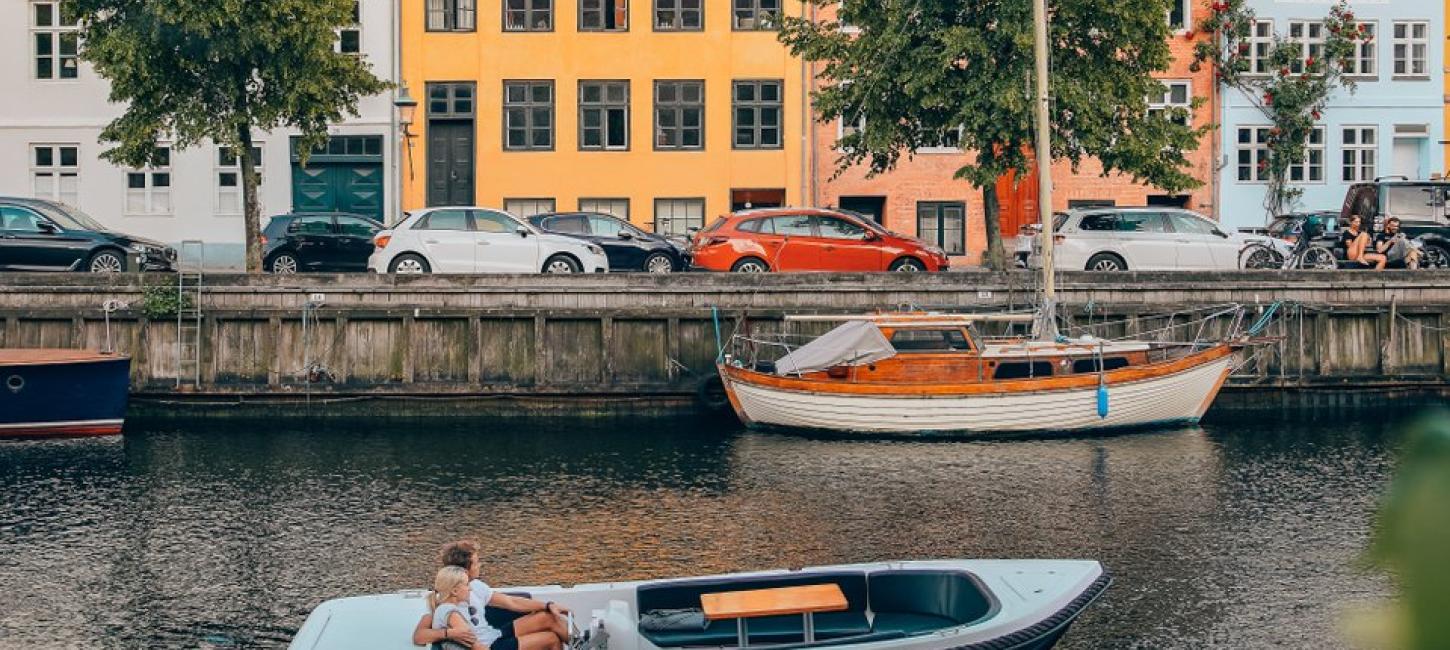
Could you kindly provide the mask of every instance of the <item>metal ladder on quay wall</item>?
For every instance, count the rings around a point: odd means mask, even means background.
[[[176,384],[178,389],[189,382],[192,388],[200,387],[201,364],[202,298],[204,283],[205,254],[203,242],[199,240],[182,240],[178,256],[177,275],[177,345],[176,349],[177,369]]]

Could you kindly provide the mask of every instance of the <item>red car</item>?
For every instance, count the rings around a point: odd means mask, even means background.
[[[771,208],[741,211],[721,218],[694,236],[691,250],[692,266],[700,270],[743,272],[794,271],[830,271],[853,272],[891,271],[911,272],[946,271],[950,264],[943,250],[915,239],[895,234],[870,221],[832,210],[808,208]]]

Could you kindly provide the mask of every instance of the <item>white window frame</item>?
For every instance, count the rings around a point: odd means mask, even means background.
[[[1193,122],[1193,96],[1191,80],[1181,79],[1162,79],[1158,80],[1166,87],[1162,96],[1148,98],[1148,113],[1151,115],[1155,113],[1166,113],[1170,110],[1180,108],[1186,111],[1182,124],[1189,127]],[[1184,90],[1182,102],[1174,102],[1173,97],[1173,88],[1181,86]]]
[[[1244,41],[1249,47],[1247,54],[1249,64],[1248,75],[1266,75],[1270,72],[1268,68],[1270,56],[1274,45],[1274,23],[1272,19],[1257,20],[1251,25],[1250,36]]]
[[[1379,139],[1377,125],[1344,125],[1340,127],[1342,152],[1341,165],[1341,182],[1364,182],[1373,181],[1377,173]],[[1349,142],[1345,135],[1352,132],[1354,136],[1354,143]],[[1370,134],[1370,142],[1366,143],[1365,134]]]
[[[30,68],[29,77],[38,81],[53,82],[73,82],[79,79],[79,60],[78,56],[79,22],[67,25],[61,22],[63,0],[32,0],[26,3],[30,33],[27,61]],[[61,54],[61,43],[66,34],[76,35],[76,52],[68,56]],[[53,24],[45,26],[39,25],[37,19],[39,6],[50,6]],[[51,40],[51,53],[42,57],[37,53],[39,40],[42,35],[49,35]],[[42,58],[51,60],[51,76],[43,77],[39,75],[38,63]],[[75,77],[66,77],[61,74],[66,60],[70,61],[76,72]]]
[[[78,208],[80,187],[80,143],[31,143],[29,150],[29,158],[32,193],[36,198],[53,200]],[[67,148],[75,150],[75,165],[64,165],[62,161],[61,150]],[[47,166],[41,165],[38,160],[38,151],[48,149],[51,153],[51,164]],[[73,178],[71,190],[65,192],[63,178]]]
[[[921,147],[917,149],[917,154],[959,154],[965,151],[961,148],[960,144],[964,138],[964,126],[958,126],[957,131],[958,146],[944,145]]]
[[[704,228],[705,221],[706,202],[704,198],[696,197],[664,197],[654,199],[654,210],[652,226],[655,233],[663,235],[686,235],[691,224],[691,220],[697,220],[696,227]],[[680,221],[685,225],[678,227],[674,226],[674,221]],[[692,213],[697,206],[699,214]],[[671,226],[666,229],[661,228],[666,224]]]
[[[1172,18],[1173,9],[1171,5],[1165,16],[1165,20],[1170,28],[1176,33],[1185,33],[1191,30],[1193,23],[1192,11],[1194,0],[1169,0],[1170,5],[1175,4],[1182,10],[1183,20],[1182,25],[1174,25]]]
[[[1289,20],[1288,25],[1288,35],[1287,42],[1298,44],[1300,50],[1295,62],[1291,66],[1291,71],[1297,74],[1304,72],[1306,68],[1305,63],[1311,57],[1322,64],[1326,39],[1324,22],[1319,20]],[[1300,34],[1295,36],[1296,31]]]
[[[1430,73],[1429,62],[1430,22],[1422,20],[1411,20],[1407,21],[1393,21],[1392,26],[1392,78],[1428,79]],[[1425,35],[1418,37],[1414,35],[1416,27],[1422,28]],[[1400,36],[1399,31],[1402,26],[1405,30],[1405,36]],[[1402,61],[1404,65],[1404,72],[1399,72]],[[1417,62],[1420,67],[1419,71],[1414,70]]]
[[[1348,60],[1351,66],[1350,70],[1346,72],[1346,76],[1364,79],[1378,79],[1378,41],[1374,39],[1378,36],[1377,21],[1370,21],[1359,21],[1353,24],[1357,30],[1361,25],[1364,29],[1360,39],[1354,44],[1354,52]]]
[[[549,197],[524,197],[520,198],[504,198],[504,211],[518,218],[525,219],[540,214],[556,212],[556,199]]]
[[[578,211],[608,214],[629,222],[630,208],[630,200],[626,198],[618,198],[580,197],[578,201]]]
[[[1267,171],[1259,168],[1259,161],[1269,159],[1269,149],[1267,143],[1269,130],[1273,128],[1272,125],[1239,125],[1237,129],[1235,140],[1235,172],[1234,179],[1237,184],[1263,184],[1268,182]],[[1245,150],[1250,151],[1250,160],[1248,164],[1250,175],[1248,179],[1241,178],[1239,172],[1245,164],[1238,159]],[[1240,136],[1245,131],[1249,131],[1251,135],[1249,142],[1245,143],[1240,140]]]
[[[213,178],[216,185],[215,200],[215,214],[227,216],[239,216],[245,213],[245,201],[243,183],[241,175],[242,170],[240,158],[233,153],[231,164],[225,164],[222,160],[224,152],[229,151],[231,147],[220,145],[215,147],[213,160],[215,167]],[[265,151],[263,143],[256,143],[251,146],[257,153],[256,171],[258,179],[257,188],[261,189],[264,179]],[[229,188],[222,184],[222,177],[226,174],[233,174],[236,185]],[[235,205],[234,209],[226,203],[232,199],[234,194]],[[258,191],[258,201],[260,206],[262,194]]]
[[[172,216],[174,212],[174,195],[175,179],[172,169],[174,152],[168,143],[158,143],[156,149],[167,149],[167,164],[163,166],[151,166],[126,170],[124,177],[123,213],[127,216]],[[145,185],[139,188],[132,188],[130,184],[133,177],[140,175]],[[165,175],[166,184],[163,188],[156,185],[159,175]],[[139,198],[142,207],[138,210],[132,207],[133,196]]]
[[[1325,184],[1327,181],[1325,165],[1327,156],[1327,134],[1324,126],[1316,126],[1306,138],[1304,160],[1290,167],[1288,182],[1301,185],[1308,184]],[[1313,179],[1311,171],[1317,167],[1319,171],[1319,179]],[[1313,141],[1315,133],[1319,136],[1317,145]],[[1314,162],[1314,155],[1317,151],[1318,155],[1318,163]],[[1293,178],[1296,170],[1301,177],[1297,179]]]
[[[353,17],[354,21],[349,25],[340,27],[335,30],[337,35],[336,39],[334,43],[334,48],[336,52],[356,56],[364,56],[362,41],[362,19],[361,0],[353,0]],[[343,42],[342,37],[345,32],[355,32],[357,35],[357,51],[353,52],[344,51],[342,45]]]

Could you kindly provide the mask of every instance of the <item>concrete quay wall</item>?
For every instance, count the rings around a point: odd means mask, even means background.
[[[1036,276],[1022,273],[722,275],[446,276],[302,275],[293,277],[212,275],[203,279],[199,382],[178,381],[178,325],[175,317],[147,318],[144,308],[168,288],[175,293],[174,275],[0,274],[0,347],[105,347],[132,355],[132,390],[142,399],[238,404],[304,398],[324,404],[368,397],[418,402],[411,409],[434,414],[470,400],[510,401],[570,412],[591,404],[611,411],[686,407],[717,356],[715,316],[725,337],[745,318],[751,332],[814,332],[825,325],[780,322],[785,313],[848,313],[908,307],[965,311],[1029,307],[1035,302]],[[1276,317],[1263,333],[1276,339],[1250,354],[1230,382],[1231,390],[1259,388],[1295,392],[1363,392],[1444,389],[1450,382],[1450,272],[1182,272],[1178,273],[1063,274],[1058,285],[1064,320],[1070,327],[1108,337],[1131,335],[1183,340],[1224,330],[1226,318],[1202,327],[1194,321],[1221,305],[1244,304],[1249,322],[1277,302]],[[308,382],[307,366],[324,367],[331,377]],[[321,305],[304,313],[304,304],[321,293]]]

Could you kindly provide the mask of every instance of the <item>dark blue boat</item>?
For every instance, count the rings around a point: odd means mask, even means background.
[[[128,356],[80,350],[46,349],[0,349],[0,438],[114,435],[121,432],[128,397],[130,360]]]

